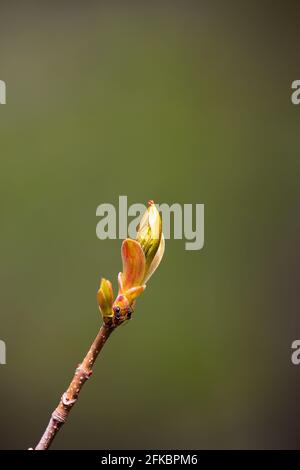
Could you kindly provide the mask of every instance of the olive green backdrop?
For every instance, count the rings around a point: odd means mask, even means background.
[[[299,304],[300,107],[290,104],[291,82],[299,78],[299,9],[296,2],[87,2],[1,2],[0,37],[0,78],[7,82],[7,104],[0,107],[0,338],[7,344],[7,365],[0,366],[0,448],[27,448],[36,444],[75,368],[101,325],[95,297],[101,275],[113,280],[116,291],[116,276],[121,267],[120,241],[96,239],[96,206],[107,201],[117,205],[119,195],[128,195],[128,204],[152,199],[160,203],[205,203],[205,247],[200,251],[184,251],[184,241],[169,240],[162,264],[138,302],[134,319],[111,336],[68,422],[58,436],[52,448],[299,448],[300,396],[300,369],[291,364],[291,342],[300,337]]]

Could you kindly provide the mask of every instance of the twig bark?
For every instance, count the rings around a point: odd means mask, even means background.
[[[57,407],[52,414],[50,421],[41,439],[35,448],[35,450],[45,450],[49,448],[58,431],[66,421],[71,410],[78,398],[80,392],[84,384],[92,374],[92,369],[98,355],[112,332],[115,328],[115,326],[103,324],[100,329],[96,337],[82,363],[78,365],[73,378],[68,388],[62,396],[60,401]]]

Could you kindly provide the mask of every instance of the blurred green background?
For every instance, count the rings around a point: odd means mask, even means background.
[[[299,137],[300,107],[290,104],[291,82],[299,78],[299,5],[295,2],[91,2],[1,2],[0,35],[0,78],[7,83],[7,105],[0,107],[0,338],[7,344],[7,365],[0,367],[0,445],[1,449],[25,448],[36,445],[53,410],[101,324],[95,297],[101,275],[115,281],[121,266],[120,241],[96,239],[96,206],[105,202],[117,204],[119,195],[128,195],[128,204],[154,199],[157,203],[205,203],[205,245],[202,251],[184,251],[184,241],[168,240],[164,260],[138,303],[133,321],[112,335],[96,365],[93,379],[86,385],[67,423],[56,438],[53,449],[176,448],[299,448],[300,416],[300,369],[291,364],[291,342],[300,338],[299,305],[299,220],[300,188]]]

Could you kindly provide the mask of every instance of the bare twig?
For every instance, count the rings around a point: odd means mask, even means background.
[[[92,374],[92,369],[98,355],[112,332],[115,328],[115,326],[103,324],[100,329],[96,337],[82,363],[78,365],[73,378],[67,390],[62,396],[60,401],[57,407],[52,414],[50,421],[41,439],[35,448],[35,450],[45,450],[49,448],[58,431],[67,420],[69,413],[76,402],[83,385]]]

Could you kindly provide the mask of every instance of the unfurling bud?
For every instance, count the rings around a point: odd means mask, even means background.
[[[113,294],[112,285],[110,281],[102,277],[100,287],[97,293],[97,298],[99,306],[100,311],[102,315],[103,319],[105,323],[110,322],[110,321],[113,316],[113,312],[112,308],[113,302]]]
[[[162,231],[162,223],[160,215],[153,201],[149,201],[147,209],[140,222],[137,233],[136,240],[129,239],[125,239],[122,244],[121,253],[123,264],[123,271],[118,274],[119,292],[114,302],[111,282],[103,278],[97,295],[98,303],[104,321],[108,326],[116,327],[125,321],[130,319],[134,308],[136,298],[146,289],[146,283],[157,268],[163,256],[165,247],[164,237]]]

